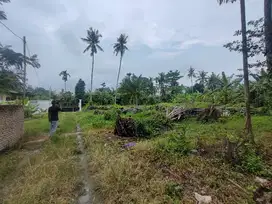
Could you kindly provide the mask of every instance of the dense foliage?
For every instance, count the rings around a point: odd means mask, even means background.
[[[21,92],[23,88],[23,66],[24,58],[23,54],[15,52],[11,47],[12,46],[3,46],[1,43],[0,46],[0,90],[4,92],[12,91]],[[32,55],[34,56],[26,57],[26,64],[33,67],[34,68],[39,68],[40,66],[37,56],[38,55]]]
[[[85,82],[81,79],[80,78],[75,87],[75,95],[76,99],[84,99],[85,93]]]

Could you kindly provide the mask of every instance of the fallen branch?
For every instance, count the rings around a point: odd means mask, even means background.
[[[234,185],[245,193],[248,194],[252,194],[250,193],[238,184],[232,180],[230,179],[226,179]]]

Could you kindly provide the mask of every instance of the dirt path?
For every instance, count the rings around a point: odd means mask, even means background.
[[[78,199],[78,204],[91,204],[102,203],[100,198],[99,196],[95,194],[95,186],[92,180],[89,175],[90,171],[89,173],[88,161],[86,153],[84,147],[84,141],[82,137],[82,133],[79,124],[78,124],[76,128],[76,136],[78,147],[78,151],[80,154],[79,159],[80,157],[80,166],[82,173],[82,181],[83,185],[82,190],[83,193],[82,194]]]
[[[83,174],[82,175],[83,189],[83,193],[78,199],[78,203],[81,204],[88,204],[92,203],[91,200],[91,185],[88,173],[88,164],[84,149],[83,141],[81,133],[81,130],[79,125],[77,125],[77,130],[76,137],[78,145],[78,150],[80,153],[80,157],[79,155],[80,161],[80,165],[82,169]]]

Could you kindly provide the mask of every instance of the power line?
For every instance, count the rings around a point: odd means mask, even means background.
[[[26,46],[28,53],[29,57],[31,57],[30,51],[27,43],[26,42]]]
[[[24,42],[25,46],[26,46],[29,57],[30,58],[31,57],[30,50],[27,43],[25,42],[23,38],[18,35],[6,25],[1,21],[0,22],[1,24],[15,36]],[[36,69],[34,67],[34,69],[38,82],[39,85],[39,77]]]
[[[35,67],[34,69],[38,82],[38,87],[40,83],[39,82],[39,76],[37,71]],[[31,57],[30,50],[27,43],[26,42],[26,46],[29,58]]]
[[[7,26],[1,21],[0,22],[1,24],[15,36],[22,40],[23,42],[23,38],[18,35],[14,32]]]

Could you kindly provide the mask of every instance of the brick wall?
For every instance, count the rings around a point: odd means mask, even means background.
[[[1,151],[7,148],[11,147],[16,144],[23,135],[24,131],[24,115],[23,106],[17,105],[0,105],[0,151]]]

